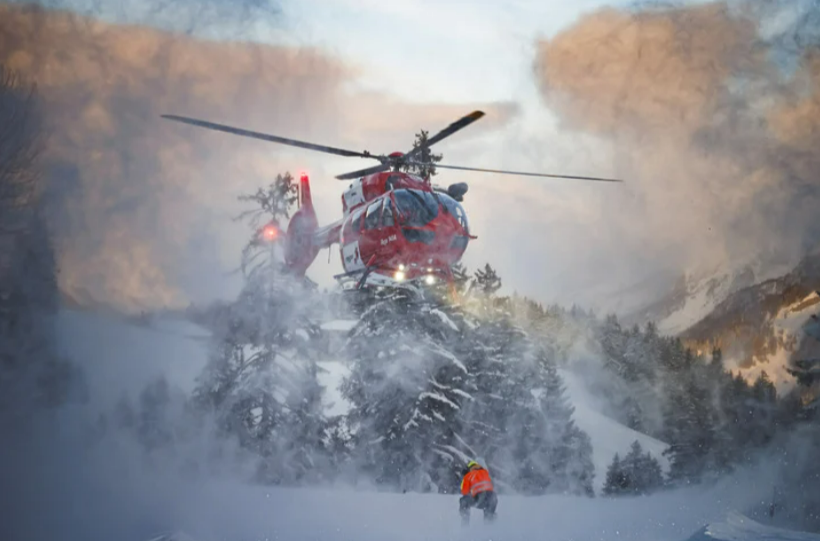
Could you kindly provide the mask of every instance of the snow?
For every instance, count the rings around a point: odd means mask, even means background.
[[[686,296],[682,305],[675,308],[673,312],[666,314],[659,314],[657,326],[661,334],[677,334],[684,331],[707,316],[723,301],[730,295],[745,287],[779,277],[793,270],[793,263],[765,264],[756,256],[750,255],[715,265],[707,265],[687,272],[685,279]]]
[[[706,317],[725,298],[729,291],[716,291],[707,287],[707,283],[702,282],[695,285],[689,293],[683,306],[665,318],[658,322],[657,327],[660,333],[673,335],[683,331],[695,323]]]
[[[629,428],[606,416],[595,408],[596,401],[585,389],[583,383],[577,375],[566,370],[559,370],[571,402],[575,409],[573,418],[577,426],[586,432],[590,437],[593,449],[592,458],[595,470],[594,486],[596,493],[600,493],[604,485],[606,472],[616,452],[622,457],[628,453],[633,442],[637,440],[645,451],[658,460],[664,472],[669,472],[669,460],[661,454],[669,445],[654,438]]]
[[[140,539],[155,541],[235,541],[255,539],[309,540],[403,541],[532,540],[537,539],[667,541],[718,539],[722,541],[820,541],[817,536],[765,527],[734,512],[758,505],[771,491],[764,478],[745,474],[709,487],[668,490],[648,497],[592,498],[552,495],[535,498],[500,494],[498,522],[485,527],[475,510],[469,528],[460,527],[457,495],[378,493],[369,486],[287,489],[252,486],[235,479],[232,472],[193,471],[182,467],[186,454],[168,453],[150,469],[146,462],[114,442],[91,457],[63,444],[53,462],[38,462],[46,478],[56,478],[50,492],[29,496],[50,520],[42,522],[44,528],[51,524],[63,534],[44,538],[111,539]],[[56,321],[62,350],[83,366],[93,396],[119,397],[120,392],[138,390],[155,376],[165,375],[171,383],[190,390],[206,359],[205,344],[173,324],[148,329],[107,316],[64,310]],[[623,427],[593,409],[594,400],[585,393],[578,377],[564,370],[562,374],[576,409],[575,420],[592,437],[598,478],[615,451],[625,451],[635,438],[657,457],[664,444]],[[322,381],[332,398],[347,369],[341,361],[322,362]],[[335,412],[344,413],[344,406],[334,403]]]
[[[815,534],[772,527],[758,523],[736,511],[727,512],[725,520],[713,523],[706,526],[694,535],[689,537],[687,541],[708,541],[712,540],[727,541],[820,541],[820,535]]]
[[[56,321],[59,352],[85,368],[88,387],[95,390],[90,400],[97,400],[100,405],[111,405],[121,398],[124,393],[133,396],[155,378],[165,376],[169,382],[187,392],[194,388],[195,380],[205,365],[207,357],[207,331],[186,321],[167,319],[156,319],[148,326],[135,325],[109,315],[103,315],[66,309],[59,312]]]
[[[191,390],[207,359],[206,343],[195,336],[204,336],[205,331],[186,322],[168,321],[155,328],[146,328],[95,314],[63,310],[58,319],[58,331],[61,338],[62,352],[88,366],[89,387],[110,406],[118,400],[123,392],[134,395],[155,377],[165,375],[171,383],[187,391]],[[575,410],[574,418],[577,425],[590,435],[593,447],[593,461],[596,473],[595,488],[598,493],[603,485],[606,469],[615,453],[625,454],[635,440],[660,461],[662,468],[668,472],[668,462],[661,454],[666,444],[628,428],[607,417],[595,408],[596,401],[584,389],[582,381],[572,372],[560,371]],[[350,369],[338,360],[327,360],[320,363],[319,383],[325,388],[323,402],[327,416],[343,415],[351,408],[340,392],[340,385]],[[424,396],[454,404],[439,394],[425,393]],[[340,320],[335,320],[334,328],[341,328]],[[455,357],[447,355],[454,363],[461,364]]]
[[[357,320],[335,319],[337,320],[331,320],[321,324],[320,326],[323,330],[331,332],[347,332],[353,329],[358,322]]]
[[[438,393],[424,392],[419,395],[419,399],[428,398],[448,405],[454,409],[459,410],[459,406],[444,396]]]
[[[659,494],[646,498],[591,498],[556,496],[526,498],[500,494],[497,521],[491,525],[484,525],[479,511],[473,509],[469,527],[460,526],[457,495],[380,493],[347,489],[268,489],[261,487],[207,485],[174,507],[183,524],[175,530],[187,532],[177,538],[188,541],[271,539],[292,540],[420,541],[466,541],[470,540],[529,541],[542,539],[612,541],[620,539],[634,541],[820,541],[816,535],[766,527],[739,515],[720,490],[700,492],[692,490]]]
[[[810,316],[820,310],[820,295],[813,291],[811,294],[793,304],[782,308],[774,318],[775,327],[783,333],[799,337],[803,333],[804,325],[810,320]]]
[[[447,325],[452,329],[458,332],[459,328],[455,324],[448,316],[441,311],[437,309],[432,309],[431,313],[437,316],[443,323]]]
[[[325,407],[325,414],[331,416],[344,415],[349,411],[350,405],[341,394],[340,387],[343,380],[349,374],[349,370],[343,363],[336,361],[323,361],[317,363],[321,369],[318,375],[319,384],[324,388],[323,404]]]
[[[806,335],[806,324],[811,321],[811,316],[820,310],[820,296],[816,292],[812,293],[790,305],[782,307],[770,321],[774,336],[777,340],[777,348],[764,359],[755,358],[755,363],[751,366],[740,366],[737,360],[729,356],[725,357],[725,363],[728,369],[739,371],[747,381],[754,381],[764,370],[776,387],[779,394],[784,394],[794,386],[795,380],[793,376],[787,372],[795,352]]]

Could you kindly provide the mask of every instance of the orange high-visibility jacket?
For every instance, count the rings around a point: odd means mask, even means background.
[[[482,468],[471,470],[464,476],[461,485],[461,491],[462,495],[469,495],[474,497],[481,492],[490,491],[494,490],[490,476],[487,470]]]

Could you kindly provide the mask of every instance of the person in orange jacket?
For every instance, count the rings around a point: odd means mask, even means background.
[[[475,461],[470,461],[464,471],[461,486],[461,494],[459,510],[464,524],[469,523],[470,509],[476,507],[483,510],[485,521],[490,521],[494,519],[497,505],[497,498],[489,472]]]

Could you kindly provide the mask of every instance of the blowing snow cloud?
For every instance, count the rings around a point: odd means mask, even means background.
[[[816,150],[820,141],[820,63],[816,60],[817,46],[805,43],[796,51],[785,51],[777,40],[764,38],[766,20],[773,20],[772,9],[763,15],[763,3],[753,2],[740,5],[719,2],[696,6],[629,10],[603,9],[588,15],[552,39],[540,43],[534,67],[541,95],[567,127],[611,140],[621,174],[628,179],[630,195],[618,206],[620,234],[646,238],[645,248],[671,263],[690,268],[722,262],[736,263],[758,258],[765,264],[789,262],[820,243],[820,224],[815,216],[820,204],[820,183],[816,177],[820,159]],[[795,59],[796,69],[785,70],[784,57]],[[795,20],[810,16],[815,7],[808,6]],[[798,25],[791,25],[784,33],[794,35]],[[781,16],[797,5],[780,8]]]
[[[184,127],[159,119],[162,113],[191,115],[263,131],[342,146],[367,147],[379,153],[409,146],[418,128],[444,126],[465,113],[465,106],[402,104],[385,96],[349,93],[343,86],[356,78],[354,70],[338,59],[311,48],[204,39],[143,26],[114,24],[71,13],[26,6],[0,4],[0,62],[37,84],[45,102],[50,131],[45,163],[52,205],[52,223],[58,238],[62,290],[77,298],[104,302],[125,309],[180,305],[225,291],[226,273],[236,266],[246,232],[230,221],[237,211],[236,197],[266,183],[288,168],[311,166],[319,170],[323,155],[289,154],[287,148]],[[500,124],[515,111],[508,106],[484,106]],[[331,191],[338,202],[339,183],[318,182],[316,192]],[[206,8],[202,19],[207,23],[212,16]]]

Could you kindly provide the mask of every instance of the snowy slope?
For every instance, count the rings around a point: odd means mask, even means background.
[[[186,392],[193,389],[196,378],[204,367],[207,356],[208,331],[182,319],[164,318],[157,319],[146,325],[136,325],[124,319],[109,315],[64,309],[59,312],[56,323],[59,350],[64,355],[74,360],[84,368],[88,387],[94,390],[90,398],[105,407],[115,402],[125,393],[133,395],[155,378],[163,376]]]
[[[615,421],[605,415],[595,407],[596,402],[587,392],[580,378],[571,372],[564,370],[559,370],[561,376],[564,380],[567,392],[575,408],[574,419],[576,424],[591,437],[593,449],[593,459],[596,475],[594,482],[596,493],[600,494],[604,484],[606,471],[615,454],[619,453],[621,458],[628,453],[633,442],[637,440],[645,451],[648,452],[659,461],[664,472],[669,472],[669,460],[661,454],[668,448],[667,444],[634,430]]]
[[[733,503],[743,504],[752,499],[739,496],[727,500],[725,491],[686,491],[659,494],[649,498],[612,499],[551,496],[530,498],[509,496],[499,498],[498,521],[490,526],[483,525],[479,512],[473,511],[470,527],[462,528],[459,523],[457,497],[432,494],[398,494],[343,490],[270,490],[231,486],[225,487],[214,486],[206,488],[178,506],[180,534],[169,539],[206,541],[263,539],[341,541],[468,541],[481,540],[514,541],[554,540],[629,541],[712,541],[819,541],[820,536],[765,527],[735,513]],[[149,533],[144,539],[157,539]]]

